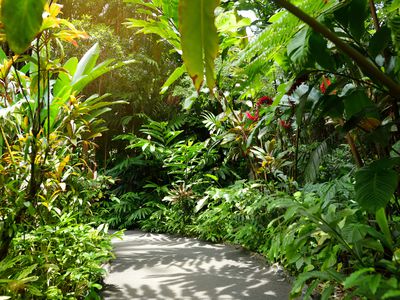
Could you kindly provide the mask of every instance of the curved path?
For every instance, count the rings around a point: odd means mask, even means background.
[[[244,299],[261,300],[274,299],[283,300],[289,298],[290,284],[272,268],[268,267],[262,260],[243,250],[227,245],[216,245],[188,238],[172,237],[167,235],[143,233],[138,231],[126,231],[123,240],[114,240],[116,259],[111,263],[110,272],[105,279],[106,287],[103,296],[105,300],[146,299],[175,300],[179,299],[196,300],[237,300]]]

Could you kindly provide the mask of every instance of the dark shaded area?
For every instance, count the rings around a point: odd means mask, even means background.
[[[193,239],[170,237],[165,235],[145,234],[135,231],[129,231],[123,241],[115,241],[115,252],[117,257],[111,266],[111,275],[105,279],[107,285],[103,295],[106,300],[129,299],[196,299],[200,300],[209,299],[289,299],[290,285],[285,279],[278,275],[260,259],[243,250],[227,245],[214,245]]]

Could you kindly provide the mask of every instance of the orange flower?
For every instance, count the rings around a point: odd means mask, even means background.
[[[324,75],[322,78],[322,83],[320,85],[320,91],[324,94],[326,93],[326,89],[331,85],[331,83],[330,79],[325,77]]]

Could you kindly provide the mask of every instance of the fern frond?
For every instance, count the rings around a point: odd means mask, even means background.
[[[221,123],[218,118],[218,116],[215,116],[212,112],[206,111],[201,114],[201,115],[203,118],[203,123],[210,133],[210,134],[214,134],[218,135],[222,133]]]
[[[230,67],[234,70],[237,76],[241,76],[245,78],[255,78],[258,74],[265,75],[271,73],[271,69],[277,68],[275,62],[277,57],[282,55],[291,40],[304,26],[297,18],[286,11],[282,10],[276,13],[270,20],[271,24],[252,40],[247,47],[236,56]],[[304,0],[296,3],[301,9],[312,16],[317,17],[331,9],[341,2],[335,1],[330,1],[324,4],[324,1]],[[253,80],[246,80],[250,83]]]
[[[187,121],[187,116],[182,114],[176,116],[170,120],[169,119],[167,127],[171,130],[178,130],[183,127],[183,126]]]

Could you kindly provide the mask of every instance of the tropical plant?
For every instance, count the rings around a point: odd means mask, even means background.
[[[102,265],[112,257],[111,250],[111,238],[121,234],[108,235],[107,226],[102,225],[95,229],[90,225],[77,224],[72,214],[64,214],[60,219],[56,227],[46,225],[32,231],[20,234],[14,239],[10,255],[0,263],[1,269],[0,291],[1,295],[10,295],[14,299],[53,299],[82,298],[99,299],[98,293],[101,288],[100,281],[105,272]]]
[[[377,299],[388,298],[397,293],[398,286],[389,282],[394,282],[397,276],[393,250],[398,247],[391,232],[396,231],[397,223],[389,224],[384,213],[380,212],[374,223],[357,203],[349,203],[348,199],[354,197],[354,187],[349,181],[350,177],[346,176],[332,183],[327,183],[316,186],[306,186],[303,193],[295,193],[295,199],[288,198],[275,201],[269,205],[269,209],[274,210],[286,207],[285,213],[270,223],[267,235],[272,237],[271,244],[267,243],[264,248],[270,258],[281,262],[288,268],[303,272],[295,281],[292,292],[294,296],[299,294],[305,282],[309,283],[307,294],[310,295],[316,290],[326,298],[332,295],[338,286],[350,295],[363,295],[371,299]]]
[[[103,197],[97,188],[105,188],[110,182],[109,178],[97,177],[96,165],[93,159],[94,140],[106,129],[99,116],[109,110],[110,102],[104,100],[105,96],[94,95],[86,98],[80,95],[84,87],[100,76],[125,64],[107,60],[96,66],[100,48],[96,44],[79,60],[73,57],[65,63],[59,58],[54,56],[54,47],[61,47],[64,42],[76,43],[76,39],[86,37],[85,33],[78,30],[68,21],[60,18],[61,8],[55,1],[25,1],[23,6],[20,2],[2,1],[1,19],[4,47],[0,52],[1,74],[1,90],[0,119],[0,179],[1,183],[0,236],[1,292],[18,299],[41,297],[53,299],[67,297],[95,297],[100,287],[97,283],[102,273],[100,264],[111,257],[110,241],[106,235],[93,236],[91,225],[82,225],[76,222],[88,222],[92,205]],[[70,238],[79,231],[88,243],[71,261],[67,242],[79,248],[82,241]],[[56,239],[46,244],[57,226],[62,228],[60,235],[64,235],[70,230],[69,240]],[[45,249],[49,250],[48,257],[54,254],[50,261],[45,261],[46,257],[36,253]],[[55,265],[64,259],[68,260],[69,267]],[[24,233],[39,237],[33,243]],[[86,265],[84,271],[77,271],[77,264]],[[64,289],[59,287],[63,279],[72,284],[66,284]],[[100,255],[89,258],[95,252]],[[98,242],[99,248],[92,245]]]
[[[254,29],[259,34],[248,43],[238,44],[235,36],[223,31],[222,18],[229,19],[229,13],[213,13],[218,1],[210,1],[209,6],[189,12],[189,6],[199,4],[188,1],[179,1],[178,27],[184,65],[194,83],[194,87],[200,91],[205,75],[209,91],[220,103],[219,114],[205,112],[205,124],[212,135],[209,141],[212,148],[227,150],[223,154],[237,159],[252,176],[274,181],[291,182],[291,177],[301,182],[318,180],[320,166],[330,162],[328,152],[347,157],[336,148],[335,138],[347,143],[346,149],[351,153],[356,169],[349,163],[342,177],[317,186],[326,194],[320,194],[308,185],[293,197],[278,194],[268,201],[269,214],[281,215],[268,228],[247,223],[242,230],[234,231],[239,225],[229,219],[237,212],[229,200],[210,205],[199,217],[200,223],[190,227],[190,231],[215,240],[232,238],[236,242],[248,239],[260,230],[265,230],[265,246],[260,249],[300,275],[294,286],[293,295],[298,295],[305,283],[309,283],[306,298],[318,289],[326,299],[338,288],[350,296],[363,296],[369,299],[392,298],[398,296],[397,259],[398,237],[394,234],[397,230],[398,208],[398,155],[399,111],[397,98],[400,88],[398,81],[398,38],[397,34],[398,4],[390,1],[295,1],[275,0],[276,5],[283,7],[270,18],[268,26]],[[218,40],[215,34],[216,28],[221,32],[220,54],[216,78],[211,68],[218,53]],[[273,96],[267,108],[263,108],[254,100],[265,94]],[[188,37],[187,33],[206,29],[213,34],[205,41],[201,35]],[[158,23],[152,21],[139,25],[144,28],[160,28]],[[173,73],[169,84],[185,72],[183,67]],[[178,188],[179,192],[172,192],[171,199],[177,199],[186,189]],[[173,212],[163,209],[164,218],[176,218]],[[292,161],[291,169],[285,168],[286,161]],[[181,225],[172,228],[185,232]],[[236,16],[230,24],[239,24]],[[159,1],[157,10],[165,9]],[[262,192],[275,191],[270,186]],[[232,74],[231,78],[223,78],[223,74]],[[249,244],[256,248],[260,241]],[[288,155],[277,156],[286,150]],[[277,159],[283,159],[283,167]],[[285,191],[291,192],[292,186]]]

